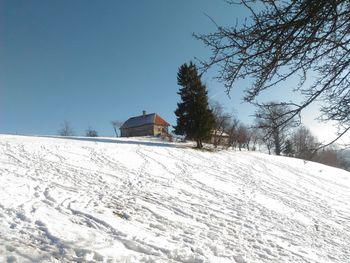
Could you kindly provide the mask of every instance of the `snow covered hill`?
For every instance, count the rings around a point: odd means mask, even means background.
[[[350,262],[350,173],[311,162],[250,152],[243,153],[232,151],[210,152],[194,150],[176,143],[164,143],[149,139],[124,139],[102,138],[91,140],[80,138],[67,139],[0,135],[0,262],[185,262],[189,263],[214,262]]]

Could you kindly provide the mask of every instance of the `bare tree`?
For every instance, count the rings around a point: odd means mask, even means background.
[[[214,147],[216,148],[219,145],[223,143],[223,136],[225,132],[228,128],[229,127],[232,116],[229,114],[224,112],[224,110],[222,106],[219,102],[215,101],[212,101],[210,107],[213,113],[214,117],[214,130],[212,135]]]
[[[117,137],[119,136],[118,133],[118,129],[122,126],[123,122],[121,121],[120,121],[115,120],[111,121],[111,124],[115,133],[116,138]]]
[[[344,168],[342,167],[341,166],[341,162],[340,157],[336,149],[328,148],[327,146],[327,149],[323,149],[315,156],[314,161],[327,165],[335,167]]]
[[[338,152],[339,160],[340,167],[348,171],[350,171],[350,151],[349,149],[347,150],[341,150]]]
[[[228,132],[229,136],[229,141],[227,147],[231,147],[236,148],[237,144],[237,139],[236,141],[237,133],[237,129],[239,124],[239,120],[233,117],[232,117],[229,124],[227,132]]]
[[[216,64],[220,69],[218,78],[224,81],[228,94],[238,79],[250,78],[254,84],[246,91],[245,101],[254,102],[261,92],[272,87],[280,84],[284,81],[293,77],[299,78],[299,82],[294,91],[299,92],[305,98],[300,102],[290,102],[290,119],[299,115],[301,111],[316,101],[322,101],[320,119],[326,121],[332,120],[338,123],[338,136],[328,144],[332,143],[345,134],[350,128],[350,13],[350,0],[294,0],[278,1],[256,0],[239,0],[237,1],[251,13],[251,17],[242,24],[238,23],[232,27],[222,27],[218,25],[215,33],[195,36],[212,50],[212,56],[207,62],[203,62],[204,70]],[[312,85],[304,87],[305,80],[311,76],[314,81]],[[226,0],[233,5],[237,0]]]
[[[256,127],[261,129],[264,136],[264,140],[269,141],[273,140],[274,149],[276,155],[280,155],[286,138],[286,131],[297,124],[290,116],[291,114],[287,105],[283,105],[273,102],[268,103],[260,105],[255,113],[255,117]],[[270,154],[270,149],[268,146],[269,152]]]
[[[241,152],[241,149],[245,146],[247,146],[248,139],[249,135],[248,134],[249,132],[245,125],[241,124],[240,124],[237,129],[236,136],[235,140],[236,140],[239,149]]]
[[[313,135],[312,134],[310,130],[303,126],[301,126],[292,134],[291,139],[294,151],[294,156],[305,160],[312,160],[315,156],[317,152],[317,150],[320,145],[315,136]]]
[[[293,152],[290,156],[294,156],[301,159],[305,160],[318,162],[324,164],[331,166],[340,168],[347,169],[346,160],[342,154],[342,151],[335,146],[322,147],[320,150],[320,144],[315,136],[311,132],[308,128],[302,126],[297,129],[292,135],[290,140],[293,148]]]
[[[252,141],[256,138],[254,138],[254,134],[253,129],[255,128],[247,127],[246,128],[247,132],[246,135],[247,133],[246,139],[246,143],[245,145],[248,151],[250,151],[251,147],[250,149],[251,142],[254,142]],[[252,147],[255,148],[255,145]]]
[[[258,147],[260,140],[261,142],[261,136],[262,138],[260,131],[259,133],[259,129],[252,127],[251,126],[250,130],[252,146],[252,150],[255,151],[257,150],[257,145]]]
[[[272,136],[268,136],[267,138],[265,135],[263,140],[266,147],[268,151],[268,154],[271,155],[271,153],[274,143]]]
[[[61,128],[58,130],[58,134],[61,136],[73,136],[74,134],[73,128],[72,128],[71,124],[67,121],[66,120],[61,124]]]
[[[89,126],[85,133],[86,136],[89,137],[98,137],[98,132],[95,130],[90,126]]]
[[[265,146],[267,150],[269,155],[270,155],[274,145],[273,138],[271,133],[269,133],[267,129],[258,128],[257,126],[254,126],[250,128],[253,129],[254,127],[253,140],[253,148],[257,149],[256,148],[256,145],[258,145],[260,151],[260,146]],[[257,122],[257,120],[254,121]]]

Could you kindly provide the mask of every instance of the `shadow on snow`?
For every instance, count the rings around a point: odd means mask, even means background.
[[[110,143],[122,144],[137,145],[153,146],[162,147],[168,147],[177,148],[184,147],[172,143],[164,142],[157,142],[137,140],[130,140],[128,139],[124,140],[116,138],[115,139],[109,138],[89,137],[84,137],[64,136],[38,136],[41,137],[49,138],[66,139],[70,140],[87,141],[95,142]],[[143,137],[153,139],[157,137],[155,137]]]

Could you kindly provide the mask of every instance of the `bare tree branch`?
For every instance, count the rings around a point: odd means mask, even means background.
[[[302,102],[294,105],[290,110],[290,118],[287,122],[300,114],[303,110],[316,102],[321,103],[321,113],[319,117],[324,121],[336,121],[341,129],[340,135],[329,143],[334,142],[350,130],[350,121],[350,0],[290,0],[284,1],[262,0],[243,0],[237,1],[227,0],[231,4],[238,3],[250,12],[250,19],[240,25],[236,24],[232,27],[222,27],[217,25],[216,32],[203,35],[194,35],[213,51],[208,61],[202,61],[202,65],[205,70],[215,65],[219,66],[218,79],[223,82],[228,95],[238,80],[248,78],[253,82],[252,86],[248,87],[244,98],[247,102],[256,103],[257,98],[263,91],[280,84],[294,76],[298,76],[299,80],[293,91],[299,92],[304,98]],[[309,74],[313,76],[314,82],[311,86],[305,87],[305,82]]]

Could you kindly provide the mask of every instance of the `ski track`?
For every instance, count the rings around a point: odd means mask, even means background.
[[[0,262],[185,262],[189,263],[216,262],[350,262],[350,178],[347,172],[321,165],[294,159],[247,152],[223,151],[213,153],[182,148],[176,144],[152,145],[152,141],[133,141],[118,139],[115,143],[49,138],[10,136],[0,135]]]

